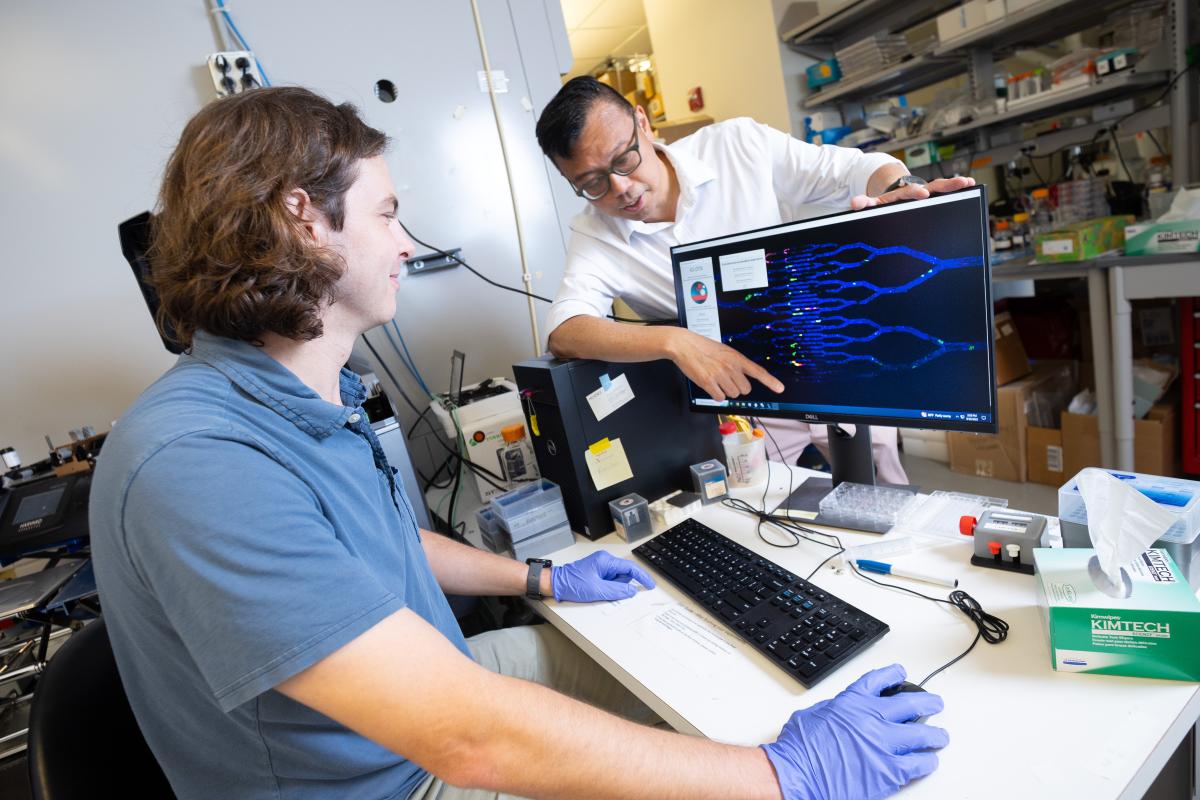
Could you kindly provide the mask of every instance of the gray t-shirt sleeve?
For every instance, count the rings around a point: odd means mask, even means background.
[[[129,483],[122,511],[124,542],[135,571],[159,604],[222,708],[228,711],[311,666],[404,606],[403,600],[383,586],[335,534],[314,493],[297,474],[252,444],[199,434],[175,440],[146,461]]]

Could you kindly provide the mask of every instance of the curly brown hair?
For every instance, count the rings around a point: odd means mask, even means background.
[[[266,331],[297,340],[313,340],[323,333],[319,310],[334,300],[334,288],[345,267],[340,255],[312,244],[301,221],[285,206],[288,195],[297,188],[303,189],[335,231],[344,225],[344,195],[358,175],[358,161],[382,154],[388,143],[386,135],[364,123],[351,103],[336,104],[297,86],[255,89],[210,103],[189,121],[166,168],[153,225],[150,250],[151,282],[161,299],[156,321],[162,331],[171,324],[180,343],[189,348],[196,330],[258,344]]]

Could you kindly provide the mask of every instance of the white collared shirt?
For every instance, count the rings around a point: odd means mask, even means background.
[[[654,145],[672,161],[681,188],[674,222],[644,223],[604,215],[591,205],[573,219],[563,282],[550,310],[545,328],[548,333],[570,318],[581,315],[603,317],[610,313],[613,300],[622,297],[635,312],[647,319],[675,318],[677,311],[669,248],[675,245],[778,224],[800,218],[801,206],[817,204],[835,211],[847,209],[852,196],[865,193],[869,177],[882,166],[899,161],[882,153],[866,154],[850,148],[811,145],[746,117],[710,125],[668,146]]]

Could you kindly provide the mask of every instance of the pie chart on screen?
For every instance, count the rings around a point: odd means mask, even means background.
[[[701,304],[707,301],[709,294],[707,286],[702,281],[695,281],[690,288],[690,297],[696,304]]]

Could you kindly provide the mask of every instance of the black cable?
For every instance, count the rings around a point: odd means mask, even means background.
[[[452,449],[442,439],[438,430],[433,425],[426,415],[429,409],[423,412],[414,404],[380,355],[363,333],[362,338],[373,355],[404,400],[418,417],[408,435],[412,435],[417,423],[424,419],[435,435],[435,440],[448,452],[460,458],[460,466],[465,466],[477,475],[481,475],[492,486],[499,489],[506,488],[490,478],[502,481],[506,479],[484,467],[462,458],[458,450]],[[414,467],[418,477],[427,482],[431,480]]]
[[[625,323],[638,324],[648,326],[662,326],[666,325],[679,326],[678,319],[673,318],[669,319],[652,319],[648,320],[619,317],[609,314],[607,318],[616,322]]]
[[[1186,66],[1176,74],[1174,78],[1169,82],[1161,94],[1152,101],[1142,108],[1138,108],[1117,119],[1117,121],[1112,124],[1111,128],[1118,128],[1123,122],[1139,112],[1155,105],[1162,100],[1168,95],[1180,78],[1190,70],[1200,65],[1200,60]]]
[[[432,409],[432,405],[428,405],[420,414],[409,429],[406,435],[406,439],[410,439],[414,434],[417,427],[426,417]],[[436,434],[436,428],[431,428]]]
[[[476,464],[468,459],[462,459],[463,463],[468,469],[484,478],[484,480],[494,487],[502,490],[506,488],[498,484],[490,478],[500,481],[505,481],[504,477],[493,472],[481,465]],[[408,437],[412,435],[419,423],[424,420],[432,432],[437,443],[445,450],[461,459],[461,455],[459,451],[450,447],[441,437],[440,433],[431,420],[423,413],[418,418],[410,430]]]
[[[449,500],[449,505],[447,513],[447,525],[448,531],[453,532],[455,525],[454,520],[456,499],[461,486],[462,473],[463,473],[462,467],[465,462],[460,455],[458,465],[455,471],[454,485]]]
[[[758,538],[767,544],[775,547],[788,548],[797,546],[802,539],[827,547],[835,548],[835,552],[819,563],[805,579],[809,580],[828,562],[846,550],[836,535],[812,529],[798,523],[787,515],[768,513],[766,509],[766,497],[770,484],[769,470],[768,479],[760,503],[762,507],[761,511],[742,500],[737,498],[727,498],[721,502],[725,507],[755,516],[757,520],[756,531]],[[789,499],[794,489],[794,478],[795,474],[785,460],[781,448],[769,428],[758,418],[751,418],[755,425],[763,428],[775,449],[780,462],[788,468],[789,480],[789,490],[787,496]],[[791,544],[784,544],[770,541],[762,534],[762,527],[764,523],[774,526],[792,538]],[[835,544],[812,537],[823,536],[832,539]]]
[[[963,658],[972,651],[981,638],[989,644],[997,644],[1006,640],[1010,626],[1004,620],[985,611],[977,600],[964,591],[956,589],[949,594],[947,599],[932,597],[906,587],[877,580],[863,573],[852,560],[848,560],[852,568],[860,577],[885,588],[897,589],[934,602],[950,605],[963,612],[977,628],[977,633],[972,642],[964,651],[929,674],[916,685],[922,687],[931,679]]]
[[[1036,166],[1036,164],[1029,153],[1023,151],[1022,154],[1028,162],[1040,185],[1045,186],[1049,186],[1042,177]]]
[[[526,296],[548,303],[554,302],[549,298],[496,282],[476,270],[462,259],[455,255],[430,244],[417,237],[403,222],[398,220],[408,236],[415,242],[445,258],[453,260],[490,285],[507,291]]]
[[[1125,161],[1121,152],[1119,142],[1115,133],[1115,127],[1109,129],[1110,136],[1113,144],[1114,149],[1122,167],[1126,173],[1126,178],[1131,184],[1135,181]]]
[[[360,336],[366,344],[368,348],[382,368],[401,396],[415,414],[420,414],[421,412],[404,390],[402,386],[378,352],[370,342],[365,333]]]
[[[1161,156],[1165,159],[1169,159],[1168,155],[1151,130],[1147,129],[1145,132],[1149,137]]]
[[[514,293],[548,303],[554,303],[551,299],[528,291],[496,282],[479,272],[455,254],[445,251],[422,240],[412,233],[402,221],[397,220],[406,233],[413,241],[445,258],[453,260],[490,285]],[[619,317],[609,314],[607,318],[618,322],[648,325],[678,325],[678,319],[655,319],[647,320]]]

